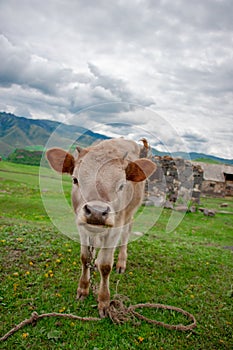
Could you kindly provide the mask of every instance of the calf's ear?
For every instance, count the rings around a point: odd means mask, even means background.
[[[67,173],[72,174],[74,169],[75,161],[73,156],[69,153],[62,149],[58,148],[51,148],[53,149],[49,149],[46,153],[46,156],[51,167],[55,170],[60,173]]]
[[[149,160],[144,158],[142,158],[132,162],[130,162],[125,170],[126,174],[126,179],[135,182],[139,182],[143,181],[147,178],[151,176],[153,174],[157,167],[156,164]]]

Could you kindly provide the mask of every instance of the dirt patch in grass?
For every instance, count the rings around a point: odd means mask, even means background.
[[[9,261],[13,262],[14,260],[18,260],[21,256],[27,249],[23,249],[19,248],[15,249],[16,248],[12,249],[7,248],[8,254],[6,256],[7,261]]]
[[[224,246],[223,249],[232,250],[233,252],[233,246]]]

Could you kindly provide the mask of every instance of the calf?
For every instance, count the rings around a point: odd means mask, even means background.
[[[131,229],[133,216],[143,200],[145,180],[155,171],[156,166],[152,161],[140,157],[140,146],[135,142],[120,138],[102,141],[94,146],[83,149],[77,147],[78,156],[76,157],[59,148],[54,148],[47,151],[47,158],[52,168],[61,173],[69,173],[73,178],[72,201],[81,243],[81,253],[82,271],[77,292],[77,298],[83,300],[89,293],[90,269],[90,263],[93,257],[90,251],[94,254],[95,248],[100,248],[96,261],[96,266],[100,272],[101,278],[98,294],[98,306],[100,317],[106,317],[110,303],[109,278],[113,263],[114,250],[118,244],[120,248],[116,269],[120,274],[126,270],[127,248],[128,239]]]

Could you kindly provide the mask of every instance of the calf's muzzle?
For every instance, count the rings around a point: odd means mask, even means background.
[[[110,206],[103,204],[104,205],[89,203],[88,203],[83,206],[83,211],[86,221],[87,224],[96,225],[108,225],[108,221],[109,217],[111,211]]]

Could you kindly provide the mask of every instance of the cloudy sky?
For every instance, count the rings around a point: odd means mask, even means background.
[[[149,137],[150,141],[161,150],[175,151],[180,150],[203,152],[227,158],[233,158],[232,136],[233,130],[233,0],[118,0],[114,1],[100,0],[0,0],[0,111],[12,112],[20,116],[51,119],[79,125],[112,135],[117,134],[136,138],[140,135]]]

